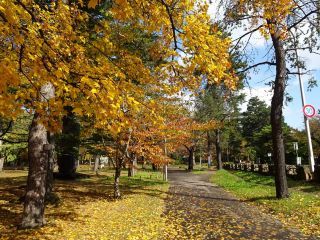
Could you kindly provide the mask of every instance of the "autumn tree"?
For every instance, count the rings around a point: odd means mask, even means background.
[[[272,61],[264,61],[253,65],[243,69],[245,71],[263,65],[275,66],[276,70],[276,79],[272,82],[273,94],[271,105],[271,118],[273,149],[273,159],[275,163],[275,168],[276,196],[279,198],[285,198],[289,196],[285,168],[285,154],[283,138],[282,122],[283,116],[282,111],[285,98],[285,91],[287,82],[289,75],[295,71],[289,70],[286,62],[294,57],[294,64],[298,63],[295,53],[297,49],[307,49],[312,52],[317,36],[316,30],[312,30],[310,35],[305,37],[305,41],[300,41],[297,37],[295,30],[302,26],[307,26],[313,29],[317,29],[317,16],[319,9],[316,1],[300,1],[283,0],[275,2],[266,0],[256,1],[246,1],[242,0],[238,1],[227,1],[227,9],[226,18],[229,23],[248,24],[252,25],[247,32],[234,41],[236,45],[240,44],[243,38],[252,36],[254,32],[259,31],[264,36],[271,39],[272,47],[274,51],[274,56]]]
[[[1,96],[0,103],[0,112],[12,119],[18,116],[24,108],[29,110],[34,116],[29,135],[29,172],[22,228],[42,226],[44,222],[44,204],[49,153],[53,148],[49,141],[48,132],[57,132],[61,128],[63,116],[67,115],[66,105],[72,107],[72,112],[77,116],[94,117],[93,128],[108,130],[113,137],[121,133],[128,134],[126,130],[130,128],[130,122],[126,120],[126,113],[130,110],[130,116],[135,116],[148,100],[145,96],[145,89],[155,86],[155,90],[161,88],[169,94],[177,93],[182,87],[195,88],[200,85],[203,75],[207,75],[211,82],[217,84],[221,81],[232,87],[237,80],[230,70],[228,49],[231,41],[221,38],[219,31],[211,28],[210,19],[207,13],[207,5],[193,1],[183,1],[173,2],[159,1],[149,2],[113,1],[110,7],[101,12],[107,17],[91,17],[86,4],[92,8],[99,7],[107,3],[98,1],[42,1],[22,0],[14,1],[5,0],[0,3],[0,28],[2,32],[0,50],[0,71],[2,78],[0,85]],[[161,63],[151,68],[143,62],[140,55],[123,46],[123,39],[128,42],[135,37],[132,29],[156,35],[157,39],[148,49],[152,61]],[[202,71],[201,75],[194,76],[194,71]]]

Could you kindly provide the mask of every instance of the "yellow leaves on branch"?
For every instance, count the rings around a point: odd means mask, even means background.
[[[219,84],[220,82],[225,81],[226,85],[231,88],[235,87],[237,79],[234,75],[229,73],[231,66],[228,50],[230,45],[230,39],[223,39],[220,32],[215,29],[210,22],[208,14],[206,13],[207,9],[205,11],[200,13],[197,15],[191,15],[186,18],[186,24],[184,27],[184,34],[179,35],[183,40],[184,46],[188,54],[183,59],[184,63],[190,73],[194,72],[198,72],[205,75],[208,79],[209,83]]]
[[[2,33],[0,49],[0,89],[1,95],[0,102],[6,102],[11,108],[0,108],[0,113],[12,118],[16,114],[11,110],[23,108],[41,113],[45,121],[54,121],[56,125],[65,113],[64,106],[72,106],[76,115],[94,118],[94,127],[107,130],[115,136],[132,125],[130,119],[135,118],[155,124],[161,120],[161,115],[152,101],[153,95],[160,93],[169,95],[177,93],[183,88],[197,89],[205,77],[209,82],[218,84],[223,80],[231,89],[237,80],[232,74],[228,51],[230,41],[223,38],[210,22],[205,1],[188,0],[172,1],[137,1],[115,0],[111,8],[106,10],[98,19],[84,11],[82,1],[69,3],[58,1],[45,4],[30,0],[0,0],[0,29]],[[49,83],[53,85],[55,94],[51,99],[42,99],[40,92],[41,87]],[[88,2],[88,8],[94,8],[103,2],[96,0],[92,0]],[[143,42],[142,49],[134,49],[136,42]]]
[[[261,34],[267,38],[268,38],[268,33],[274,33],[280,30],[283,39],[286,35],[287,31],[285,21],[291,13],[293,9],[296,5],[295,1],[291,0],[277,0],[279,1],[265,0],[250,1],[246,0],[239,0],[238,9],[241,13],[245,13],[251,12],[253,15],[252,21],[253,25],[263,24],[263,28],[260,29]]]

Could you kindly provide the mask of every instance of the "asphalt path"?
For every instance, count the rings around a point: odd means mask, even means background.
[[[164,234],[164,239],[247,239],[279,239],[283,240],[288,239],[292,240],[299,239],[317,239],[317,238],[304,235],[296,229],[291,229],[287,227],[270,215],[262,213],[256,207],[239,200],[229,193],[209,182],[210,176],[215,173],[197,174],[197,175],[184,170],[170,169],[168,174],[170,185],[169,193],[166,199],[165,215],[167,219],[168,230]]]

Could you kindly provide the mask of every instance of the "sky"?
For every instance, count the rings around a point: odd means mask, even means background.
[[[311,54],[307,51],[300,51],[299,54],[300,58],[305,61],[307,69],[311,70],[311,74],[302,76],[304,88],[306,103],[313,105],[316,109],[320,109],[320,55],[315,54]],[[251,97],[255,96],[264,101],[269,105],[271,104],[272,92],[270,86],[266,85],[270,80],[274,80],[275,76],[275,67],[262,66],[249,73],[250,78],[248,81],[248,85],[244,88],[243,92],[247,95],[246,100],[247,102]],[[288,85],[286,89],[287,93],[292,98],[292,102],[286,102],[283,112],[285,120],[290,126],[299,129],[304,129],[302,105],[299,82],[297,76],[293,76],[288,80]],[[251,37],[247,48],[245,52],[250,57],[249,61],[249,65],[265,61],[270,59],[273,52],[268,50],[271,48],[270,41],[266,41],[258,32]],[[217,4],[211,4],[209,10],[210,15],[215,19],[221,19],[222,16],[221,11],[217,11]],[[318,82],[319,87],[314,87],[311,91],[307,91],[308,81],[313,76]],[[246,31],[243,29],[236,29],[232,34],[232,38],[235,39],[243,34]],[[246,108],[246,102],[240,107],[244,111]]]
[[[304,129],[302,103],[299,82],[297,77],[293,77],[288,81],[288,85],[286,91],[293,100],[289,102],[285,102],[285,105],[283,113],[286,122],[291,126],[298,129]],[[267,69],[261,67],[258,73],[250,73],[251,80],[248,80],[250,87],[244,87],[246,88],[242,91],[247,95],[246,100],[249,100],[251,97],[256,96],[260,98],[258,99],[265,101],[270,107],[272,95],[271,87],[264,84],[270,79],[274,79],[274,69]],[[305,100],[305,104],[309,104],[313,105],[316,109],[320,109],[320,87],[315,87],[308,91],[307,92],[308,80],[309,76],[302,77],[304,86]],[[320,68],[318,67],[312,74],[320,85]],[[242,110],[246,110],[246,103],[242,107],[241,105]],[[320,64],[320,55],[319,58],[316,62]]]
[[[300,58],[305,61],[307,69],[310,70],[310,74],[302,76],[305,96],[305,104],[312,104],[316,109],[320,109],[320,55],[310,53],[306,51],[301,51],[299,54]],[[271,104],[272,92],[270,86],[266,85],[270,80],[274,80],[275,76],[275,67],[262,66],[249,73],[250,79],[248,80],[248,84],[243,91],[247,95],[246,100],[247,100],[251,97],[255,96],[264,101],[269,105]],[[285,120],[290,126],[299,129],[304,129],[302,104],[299,81],[297,76],[290,76],[286,90],[287,94],[293,99],[289,102],[285,102],[285,106],[283,112]],[[271,59],[266,55],[271,43],[266,42],[258,33],[257,36],[252,39],[251,45],[247,51],[250,53],[252,64]],[[313,76],[318,82],[318,86],[313,88],[308,91],[308,80]],[[242,110],[246,110],[246,104],[243,104]]]

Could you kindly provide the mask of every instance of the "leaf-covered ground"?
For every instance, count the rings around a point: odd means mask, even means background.
[[[32,239],[49,239],[60,240],[64,239],[68,240],[75,239],[79,240],[108,239],[158,239],[164,230],[165,226],[165,219],[160,216],[164,210],[164,202],[165,194],[168,188],[168,184],[164,184],[159,173],[145,172],[141,172],[135,177],[130,179],[124,176],[121,179],[122,184],[121,188],[124,195],[123,199],[115,201],[112,198],[112,193],[113,187],[111,183],[113,177],[111,172],[103,172],[98,176],[91,174],[91,178],[86,178],[74,181],[55,181],[55,192],[59,195],[62,200],[58,206],[49,205],[46,211],[46,218],[48,223],[44,228],[33,230],[21,230],[17,231],[17,226],[21,220],[22,204],[17,201],[19,197],[23,195],[26,177],[26,172],[20,171],[7,171],[0,173],[0,240],[9,239],[15,240]],[[126,171],[122,174],[126,175]]]
[[[315,183],[310,183],[288,179],[290,195],[291,195],[289,199],[279,200],[275,198],[275,189],[273,176],[263,176],[255,173],[239,171],[228,171],[222,170],[213,175],[212,180],[215,183],[221,186],[243,200],[258,207],[263,212],[271,214],[288,226],[299,229],[306,234],[318,236],[320,239],[320,231],[319,227],[320,223],[320,185]]]
[[[317,239],[302,234],[298,231],[284,225],[268,214],[262,213],[261,209],[249,205],[237,199],[219,187],[213,185],[208,181],[213,171],[196,171],[197,174],[189,173],[182,169],[169,171],[170,186],[162,181],[162,174],[141,170],[135,178],[128,178],[125,171],[121,179],[121,187],[124,198],[116,201],[112,199],[113,187],[113,174],[110,170],[102,172],[97,176],[82,166],[81,172],[91,176],[87,178],[83,178],[73,181],[66,181],[56,180],[55,185],[55,192],[61,197],[61,202],[57,206],[49,205],[46,210],[47,225],[41,229],[29,230],[17,230],[17,226],[21,220],[22,205],[18,200],[24,193],[26,171],[6,171],[0,173],[0,239],[64,240],[117,239],[121,240],[132,239],[169,240],[186,239],[190,240],[213,239]],[[234,176],[236,181],[231,183],[232,177],[228,172],[220,171],[214,175],[216,181],[226,175],[232,187],[243,187],[244,183],[238,176]],[[256,191],[254,195],[258,200],[261,196]]]

